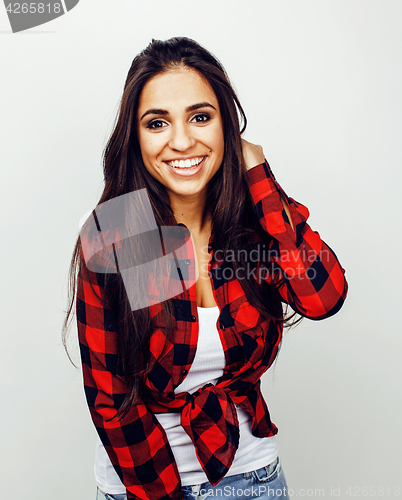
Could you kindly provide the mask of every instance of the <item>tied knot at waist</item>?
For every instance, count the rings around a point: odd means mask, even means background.
[[[210,482],[214,486],[226,475],[233,461],[239,442],[239,425],[235,405],[226,391],[211,384],[207,384],[193,394],[187,393],[187,401],[182,409],[181,416],[181,425],[189,436],[194,444],[197,457]]]
[[[239,426],[236,409],[233,401],[226,390],[209,383],[193,393],[183,392],[178,394],[170,393],[168,397],[163,397],[160,393],[148,392],[147,408],[156,413],[181,413],[181,425],[191,439],[194,446],[198,460],[210,483],[214,486],[225,476],[232,464],[239,442]]]

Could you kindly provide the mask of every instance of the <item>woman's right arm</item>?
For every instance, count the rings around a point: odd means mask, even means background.
[[[117,411],[128,391],[127,383],[117,372],[117,333],[115,317],[112,310],[104,306],[99,297],[104,298],[107,290],[102,286],[102,275],[88,270],[83,259],[77,282],[77,322],[85,392],[92,419],[102,442],[116,471],[127,490],[127,498],[134,498],[152,500],[182,500],[181,485],[176,463],[164,430],[158,422],[155,416],[142,401],[132,406],[126,415],[119,420]]]
[[[272,236],[270,251],[271,262],[278,266],[284,279],[279,289],[282,299],[301,315],[314,320],[318,320],[330,317],[341,308],[347,295],[348,285],[345,276],[345,272],[332,249],[321,239],[319,233],[311,229],[307,222],[309,215],[309,209],[288,196],[276,180],[260,146],[242,140],[247,171],[246,176],[255,212],[264,231]],[[265,279],[270,279],[270,272]]]

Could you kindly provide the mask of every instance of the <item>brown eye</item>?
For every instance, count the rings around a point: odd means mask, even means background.
[[[167,124],[161,120],[152,120],[147,124],[147,128],[150,129],[158,129],[162,128]]]
[[[193,117],[192,121],[194,121],[197,123],[203,123],[209,121],[211,117],[208,113],[199,113]]]

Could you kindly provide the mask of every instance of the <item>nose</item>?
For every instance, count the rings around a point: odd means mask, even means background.
[[[195,143],[195,139],[191,133],[190,127],[185,124],[177,124],[171,128],[171,136],[169,142],[169,147],[173,150],[181,151],[185,151],[191,148]]]

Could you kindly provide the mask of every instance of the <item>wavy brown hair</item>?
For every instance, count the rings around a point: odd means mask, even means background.
[[[140,96],[144,85],[154,76],[178,67],[186,67],[198,72],[207,80],[214,91],[218,100],[222,119],[225,147],[222,165],[208,184],[207,206],[212,207],[212,230],[214,237],[212,249],[224,256],[230,250],[233,255],[238,255],[240,259],[231,262],[235,272],[251,267],[247,257],[257,245],[251,235],[260,233],[265,246],[269,246],[270,236],[263,232],[254,213],[245,178],[246,168],[242,151],[241,135],[245,130],[247,122],[244,111],[221,63],[208,51],[192,40],[184,37],[176,37],[165,41],[153,40],[144,51],[135,57],[127,76],[114,128],[103,153],[104,189],[98,204],[140,189],[146,188],[157,226],[165,226],[174,215],[171,209],[167,193],[163,185],[151,176],[144,166],[137,135],[137,113]],[[117,275],[104,275],[105,285],[112,284],[113,294],[101,298],[113,309],[118,327],[119,366],[130,387],[130,391],[120,409],[125,412],[135,402],[137,397],[144,395],[143,386],[144,379],[152,368],[148,358],[148,350],[152,329],[148,307],[132,312],[121,276]],[[239,280],[249,302],[257,308],[263,315],[276,321],[285,322],[281,300],[278,292],[279,280],[268,283],[264,280],[258,283],[251,272]],[[69,302],[63,329],[63,341],[66,348],[66,336],[73,314],[76,294],[77,274],[88,272],[82,255],[80,238],[77,239],[71,262],[69,276]],[[168,338],[172,335],[175,327],[172,299],[161,303]],[[286,320],[286,325],[290,324],[291,315]]]

